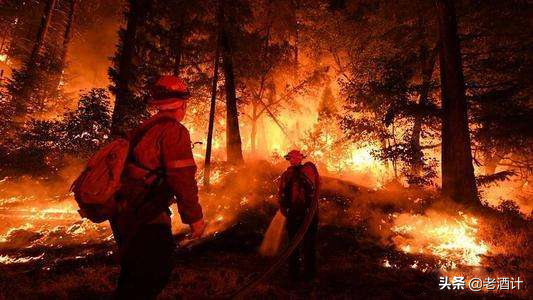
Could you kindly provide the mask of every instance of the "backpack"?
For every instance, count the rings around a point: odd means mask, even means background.
[[[289,198],[291,210],[298,212],[304,212],[310,205],[312,200],[315,195],[316,188],[314,181],[313,183],[309,177],[303,172],[303,168],[309,166],[307,163],[306,164],[294,167],[294,171],[291,178],[289,182],[286,186],[286,194]]]
[[[88,161],[85,168],[82,172],[72,184],[70,190],[73,194],[79,208],[78,212],[82,218],[86,218],[96,223],[100,223],[112,219],[116,212],[118,207],[115,195],[120,188],[123,174],[126,164],[132,162],[132,156],[133,149],[142,138],[147,131],[156,125],[166,121],[175,120],[169,117],[165,117],[155,121],[135,134],[131,140],[124,138],[118,138],[108,144],[96,152]],[[139,166],[155,174],[157,170],[151,170],[143,166]]]

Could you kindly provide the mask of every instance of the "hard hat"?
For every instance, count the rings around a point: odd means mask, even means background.
[[[284,157],[287,161],[288,160],[293,157],[301,157],[302,159],[306,157],[303,153],[298,150],[296,150],[294,149],[287,153]]]
[[[153,86],[151,92],[151,97],[148,102],[151,105],[155,106],[159,109],[173,109],[181,107],[183,101],[188,100],[190,93],[185,83],[179,77],[171,75],[161,75],[157,80]]]

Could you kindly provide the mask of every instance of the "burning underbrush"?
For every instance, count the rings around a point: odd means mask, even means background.
[[[467,208],[440,197],[431,189],[405,188],[398,184],[388,184],[379,189],[363,187],[341,179],[324,175],[320,203],[319,258],[321,267],[319,285],[325,284],[318,293],[326,296],[339,292],[326,287],[336,284],[330,280],[352,280],[370,284],[373,279],[401,287],[404,283],[400,282],[404,276],[420,281],[421,292],[437,295],[440,276],[489,277],[519,277],[528,285],[533,279],[533,254],[530,250],[533,239],[533,224],[519,214],[509,210],[497,211],[491,208]],[[50,272],[59,278],[60,270],[71,270],[83,266],[99,266],[108,272],[113,260],[115,250],[110,230],[106,224],[94,224],[79,218],[74,201],[66,191],[66,182],[50,184],[47,180],[24,179],[5,179],[0,185],[0,269],[22,276],[20,272]],[[202,268],[183,261],[205,261],[201,256],[209,258],[205,264],[208,280],[231,288],[268,264],[269,259],[259,259],[256,250],[263,234],[276,210],[277,179],[283,169],[264,160],[239,168],[219,164],[214,166],[210,191],[202,191],[200,197],[208,224],[206,237],[199,241],[189,241],[185,238],[188,228],[180,223],[174,210],[173,229],[182,248],[178,248],[179,272],[195,277]],[[201,286],[197,288],[171,285],[165,294],[190,292],[199,297],[220,292],[221,288]],[[267,296],[278,293],[263,285],[257,292]],[[112,289],[114,278],[106,277],[105,282]],[[359,283],[345,282],[351,288],[357,289]],[[526,295],[523,289],[513,295],[522,297]],[[182,275],[182,285],[186,284],[188,276]],[[227,265],[219,265],[218,261],[232,261]],[[184,253],[193,257],[179,258]],[[283,284],[273,279],[274,286]],[[110,266],[102,267],[103,261]]]

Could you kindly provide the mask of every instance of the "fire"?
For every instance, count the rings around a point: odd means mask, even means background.
[[[336,152],[332,155],[326,156],[324,153],[320,152],[315,153],[318,161],[322,161],[325,163],[327,171],[338,175],[347,175],[366,176],[365,185],[374,188],[380,188],[386,181],[390,179],[390,175],[384,163],[374,156],[373,153],[379,148],[374,145],[368,145],[360,147],[351,145],[340,151]]]
[[[22,264],[42,259],[44,256],[44,252],[40,255],[35,257],[18,257],[18,258],[7,255],[0,255],[0,264]]]
[[[397,247],[407,253],[416,253],[436,256],[441,260],[444,267],[452,269],[459,265],[478,266],[481,262],[481,257],[489,252],[489,246],[477,237],[478,227],[478,219],[459,211],[457,216],[443,214],[429,210],[426,215],[414,215],[406,213],[396,215],[394,219],[394,226],[390,229],[398,235],[393,239]]]
[[[0,62],[7,62],[8,56],[5,54],[0,54]]]
[[[99,243],[108,239],[111,233],[109,227],[104,224],[94,224],[87,220],[80,220],[75,203],[68,193],[59,193],[55,195],[24,195],[24,188],[6,180],[3,182],[5,190],[10,190],[19,195],[0,198],[0,223],[4,225],[0,227],[0,249],[44,247],[60,248],[64,246],[92,243]],[[42,256],[30,257],[16,257],[4,255],[0,257],[0,264],[12,264],[27,263],[42,259]]]

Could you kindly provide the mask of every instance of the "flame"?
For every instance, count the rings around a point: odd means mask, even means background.
[[[442,262],[442,266],[452,269],[459,265],[475,266],[480,265],[482,256],[488,253],[489,249],[488,245],[477,238],[478,226],[478,219],[459,211],[457,216],[443,214],[429,210],[426,215],[414,215],[406,213],[393,216],[394,220],[394,226],[390,229],[397,234],[393,240],[398,248],[407,253],[415,253],[431,255],[438,257]]]
[[[44,256],[44,252],[40,255],[35,257],[15,257],[7,255],[0,255],[0,264],[24,264],[33,261],[39,260],[43,258]]]
[[[98,243],[109,240],[111,233],[108,224],[94,224],[87,220],[82,220],[77,212],[76,204],[69,194],[47,195],[39,195],[37,191],[35,195],[19,195],[0,198],[0,223],[6,225],[0,227],[0,249],[17,249],[22,248],[45,247],[59,248],[70,245],[77,245],[91,243]],[[30,263],[34,261],[44,259],[43,256],[25,257],[2,255],[0,259],[0,264],[17,264]],[[4,181],[6,189],[12,190],[10,183]],[[17,193],[24,193],[24,188],[13,184],[17,188],[21,188]],[[35,186],[39,186],[36,181]]]

